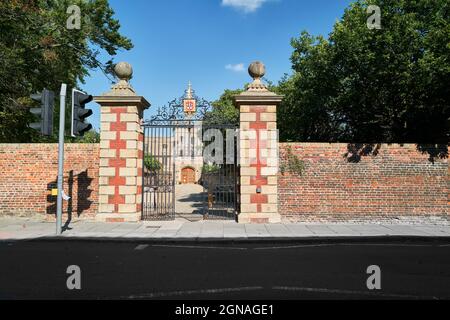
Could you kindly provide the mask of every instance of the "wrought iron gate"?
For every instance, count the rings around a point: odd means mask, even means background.
[[[173,220],[178,215],[182,214],[201,219],[226,219],[235,220],[238,215],[240,182],[237,158],[237,129],[236,125],[214,124],[207,120],[207,116],[211,109],[210,104],[203,99],[198,99],[189,88],[187,95],[158,110],[158,114],[144,124],[143,190],[142,205],[142,220]],[[182,102],[188,98],[195,101],[194,112],[186,113],[186,108]],[[180,191],[191,190],[197,194],[191,194],[186,198],[180,198]],[[190,205],[193,209],[191,213],[181,210],[181,206],[190,210]],[[213,143],[220,145],[219,149],[211,148]]]

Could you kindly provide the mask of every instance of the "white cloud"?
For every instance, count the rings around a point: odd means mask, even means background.
[[[228,6],[241,10],[246,13],[254,12],[258,9],[265,3],[270,0],[222,0],[222,5],[224,6]]]
[[[236,72],[241,72],[245,71],[245,68],[243,63],[238,63],[240,64],[229,64],[225,66],[225,69]]]

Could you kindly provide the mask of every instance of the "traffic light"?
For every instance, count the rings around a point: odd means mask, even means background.
[[[86,105],[93,100],[92,96],[80,91],[73,89],[72,92],[72,119],[71,124],[72,122],[71,129],[72,127],[71,133],[72,137],[80,137],[84,136],[84,134],[92,129],[92,125],[85,121],[88,117],[92,115],[93,113],[91,109],[86,109]]]
[[[29,97],[40,104],[40,108],[30,108],[31,113],[41,119],[37,122],[31,123],[29,127],[38,131],[43,135],[47,136],[51,136],[53,133],[53,119],[54,103],[55,93],[49,90],[45,89],[40,93],[33,94]]]

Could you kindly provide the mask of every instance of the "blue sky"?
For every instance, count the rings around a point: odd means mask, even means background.
[[[299,35],[303,29],[311,33],[327,35],[332,29],[334,22],[341,17],[351,0],[171,0],[109,0],[121,24],[121,33],[132,39],[134,46],[133,50],[120,52],[114,60],[130,62],[134,69],[134,77],[131,82],[138,94],[144,96],[152,103],[152,107],[146,113],[146,119],[160,106],[183,94],[190,80],[197,95],[211,101],[217,99],[225,89],[242,88],[250,79],[246,71],[249,63],[256,60],[264,61],[267,68],[266,79],[276,82],[286,73],[291,72],[290,57],[292,51],[290,39]],[[94,71],[81,88],[93,95],[99,95],[109,90],[110,84],[107,78],[99,71]],[[95,128],[99,128],[99,106],[92,102],[91,106],[94,111],[92,122]]]

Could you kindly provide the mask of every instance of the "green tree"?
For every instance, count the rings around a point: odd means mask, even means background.
[[[144,158],[144,164],[147,170],[148,170],[153,173],[154,173],[162,168],[162,164],[153,156],[150,155],[146,155]]]
[[[112,60],[100,62],[99,55],[114,57],[119,49],[132,49],[131,41],[119,33],[120,23],[113,17],[114,13],[106,0],[13,0],[15,1],[0,1],[0,142],[13,142],[54,141],[54,138],[45,139],[27,127],[32,120],[28,109],[31,104],[28,95],[46,88],[58,92],[62,81],[72,87],[83,83],[90,70],[99,68],[108,74],[113,64]],[[71,15],[66,12],[70,5],[77,5],[81,11],[81,29],[67,29],[67,21]],[[55,124],[58,120],[58,103],[56,102]]]
[[[85,144],[92,143],[99,143],[100,141],[100,135],[97,131],[93,130],[89,130],[91,131],[86,132],[83,137],[79,138],[78,137],[75,141],[79,143],[87,143]]]
[[[219,166],[215,164],[205,164],[202,168],[202,173],[207,174],[211,174],[216,173],[220,171],[220,166]]]
[[[291,40],[294,51],[291,58],[294,73],[281,80],[278,91],[286,96],[279,110],[279,124],[282,140],[315,141],[396,142],[429,143],[446,145],[449,139],[450,61],[450,3],[446,0],[358,0],[347,8],[342,19],[336,23],[328,39],[312,36],[304,31],[299,38]],[[369,4],[379,6],[381,10],[381,29],[369,29],[366,22],[371,14],[366,11]]]
[[[218,100],[212,103],[213,110],[207,113],[204,120],[207,125],[222,124],[226,124],[239,125],[239,111],[235,106],[233,100],[234,96],[239,94],[244,91],[239,89],[235,90],[228,90],[227,88]]]

